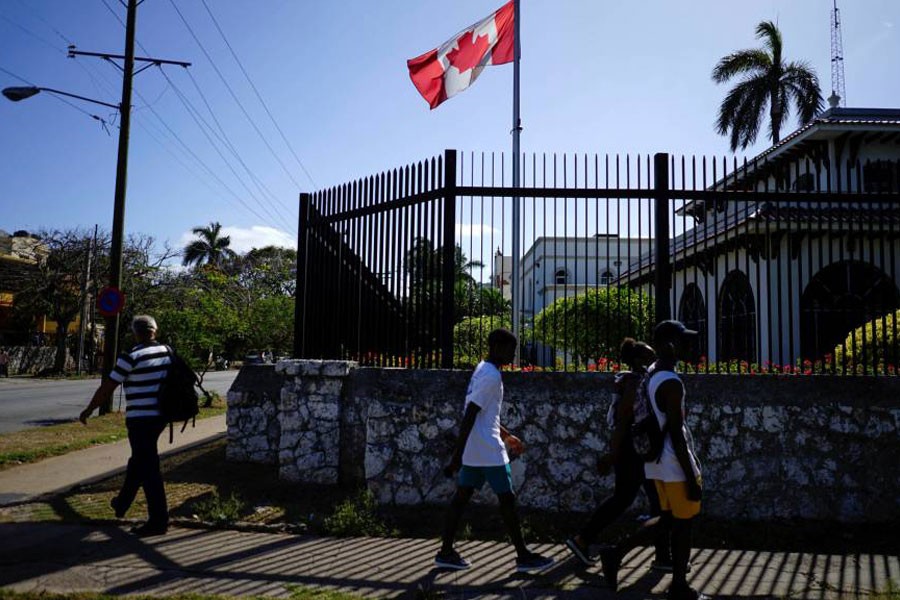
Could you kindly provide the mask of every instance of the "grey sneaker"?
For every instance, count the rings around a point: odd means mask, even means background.
[[[465,570],[471,568],[471,563],[465,559],[455,550],[452,550],[448,552],[439,551],[435,557],[435,567],[442,568],[457,570]]]
[[[545,570],[554,564],[554,559],[542,556],[536,553],[530,552],[523,556],[517,557],[516,562],[516,570],[519,572],[539,572]]]

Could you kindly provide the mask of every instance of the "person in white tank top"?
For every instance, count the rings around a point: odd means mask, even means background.
[[[667,595],[668,600],[696,600],[707,597],[690,587],[687,581],[691,549],[691,532],[694,517],[700,512],[702,488],[700,464],[693,449],[692,439],[685,421],[685,386],[675,370],[679,359],[685,354],[687,343],[698,332],[687,329],[680,321],[667,320],[659,323],[654,330],[654,344],[659,358],[649,370],[648,391],[649,400],[664,435],[664,444],[659,460],[645,463],[645,475],[655,483],[659,496],[662,518],[671,525],[671,549],[673,576]]]

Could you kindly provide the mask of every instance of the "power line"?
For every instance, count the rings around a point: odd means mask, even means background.
[[[188,148],[186,144],[180,139],[162,118],[157,111],[155,111],[152,107],[148,105],[148,108],[151,108],[151,111],[165,128],[167,130],[171,133],[190,155],[196,160],[221,184],[243,205],[249,210],[258,218],[264,222],[268,221],[260,215],[255,211],[250,208],[236,193],[227,186],[223,184],[225,183],[219,177],[215,175],[212,171],[206,164],[202,162],[196,154]],[[170,87],[175,91],[184,105],[190,116],[194,119],[201,131],[213,147],[213,148],[219,155],[229,168],[241,184],[248,192],[251,196],[255,196],[247,187],[224,156],[220,152],[217,145],[212,142],[202,125],[198,121],[197,117],[192,113],[192,109],[188,108],[189,102],[184,95],[164,72],[162,72],[164,76],[168,82]],[[100,0],[106,8],[123,27],[126,26],[122,20],[112,7],[108,4],[107,0]],[[289,219],[284,219],[283,216],[281,217],[284,221],[284,224],[287,225],[289,231],[296,232],[296,226],[287,224],[291,222]],[[138,39],[137,44],[141,49],[144,53],[150,54],[148,50],[143,45]],[[271,215],[266,206],[256,198],[257,202],[259,202],[260,206],[266,210]],[[258,178],[247,169],[251,177],[251,179],[258,180]],[[146,99],[144,99],[142,95],[138,94],[141,99],[146,103]],[[214,133],[215,133],[209,125],[205,125]],[[195,35],[194,38],[196,42],[200,44]],[[194,109],[193,110],[199,117],[199,113]],[[230,141],[224,145],[229,146],[230,145]],[[212,114],[211,110],[207,102],[207,106]],[[270,192],[268,193],[274,197],[274,195]],[[248,116],[248,120],[250,116],[245,114],[245,116]],[[273,207],[277,208],[273,203]],[[273,216],[277,221],[278,219]],[[208,59],[209,57],[208,53],[207,55]],[[219,73],[219,74],[221,78],[221,73]],[[206,102],[205,98],[204,100],[205,104]],[[221,125],[219,125],[219,126],[221,130]],[[218,125],[218,121],[216,118],[217,123]],[[188,24],[185,22],[186,26]],[[191,32],[193,36],[193,32],[191,31]],[[192,80],[194,78],[191,76]]]
[[[252,198],[263,208],[274,221],[282,220],[284,225],[287,222],[282,215],[277,216],[257,197],[230,163],[210,136],[206,129],[210,129],[214,135],[218,135],[203,119],[195,108],[165,72],[161,72],[163,76],[175,92],[181,102],[208,141],[238,181]],[[238,159],[248,172],[250,171],[239,157]],[[219,139],[222,144],[228,146],[223,139]]]
[[[206,10],[230,52],[232,56],[235,60],[273,124],[298,164],[306,176],[312,184],[314,189],[318,189],[317,185],[299,157],[263,99],[263,98],[244,67],[212,12],[206,0],[201,0]]]
[[[173,0],[169,0],[172,6],[193,38],[204,54],[232,97],[238,105],[242,112],[265,145],[269,151],[279,164],[285,173],[298,189],[302,189],[302,187],[291,174],[284,163],[269,143],[236,94],[222,73],[216,65],[212,57],[203,45]]]
[[[150,111],[159,121],[167,131],[201,167],[240,203],[245,208],[252,214],[263,222],[268,220],[260,215],[237,194],[198,156],[162,118],[154,107],[148,103],[139,92],[135,90],[136,94],[146,103]]]
[[[213,121],[219,130],[226,146],[232,154],[238,160],[259,190],[262,195],[267,196],[273,203],[273,207],[281,214],[276,203],[278,201],[277,197],[256,175],[245,163],[240,156],[236,147],[230,139],[220,122],[207,99],[205,94],[190,71],[185,71],[193,84],[195,89],[208,111]]]

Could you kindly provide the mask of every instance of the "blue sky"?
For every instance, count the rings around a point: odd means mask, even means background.
[[[191,227],[219,220],[240,250],[270,242],[294,243],[297,192],[335,184],[441,153],[442,149],[509,151],[512,65],[489,68],[471,89],[431,111],[410,83],[404,61],[434,47],[499,7],[502,0],[343,0],[207,0],[208,5],[311,179],[302,170],[232,57],[200,0],[175,0],[176,5],[262,134],[258,135],[173,7],[172,0],[145,0],[138,11],[137,39],[152,56],[193,62],[189,74],[175,65],[163,69],[174,86],[154,67],[136,77],[125,231],[146,233],[178,247]],[[754,0],[630,1],[522,0],[522,81],[523,151],[556,152],[728,154],[727,140],[712,130],[716,109],[726,90],[710,82],[710,71],[721,55],[755,45],[754,26],[763,19],[777,20],[785,39],[786,58],[807,60],[818,72],[826,97],[830,91],[830,0]],[[44,94],[17,105],[0,98],[0,230],[111,226],[118,131]],[[88,51],[122,52],[124,10],[117,0],[0,0],[0,67],[28,81],[116,103],[121,89],[116,68],[94,58],[67,59],[64,50],[69,40]],[[898,0],[843,0],[846,83],[849,106],[900,107],[900,4]],[[223,133],[204,134],[181,100],[182,96],[214,128],[213,114],[247,169],[219,141]],[[114,123],[112,110],[79,103],[79,107]],[[0,70],[0,88],[23,83]],[[750,157],[768,145],[761,139],[746,152]],[[238,179],[217,152],[216,147],[229,159]]]

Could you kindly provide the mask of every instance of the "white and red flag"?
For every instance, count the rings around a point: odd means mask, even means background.
[[[485,66],[505,64],[514,61],[514,0],[509,2],[485,19],[474,24],[462,31],[439,47],[407,61],[410,77],[414,85],[433,109],[447,99],[465,90],[476,80]]]

